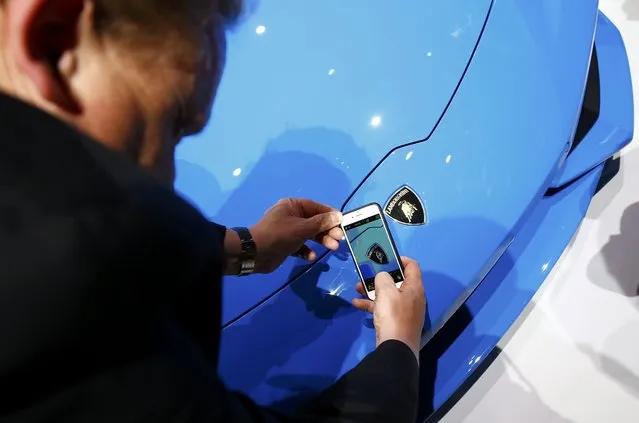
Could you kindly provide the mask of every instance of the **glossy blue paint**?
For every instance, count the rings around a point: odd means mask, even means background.
[[[540,201],[526,223],[517,234],[514,242],[446,327],[439,332],[421,352],[420,359],[421,371],[420,392],[422,396],[420,417],[425,418],[444,403],[484,360],[528,304],[554,266],[583,220],[600,177],[603,166],[602,164],[565,189],[551,197],[547,197]]]
[[[408,144],[394,150],[358,188],[345,206],[350,209],[372,201],[383,203],[397,188],[407,182],[420,195],[430,216],[427,226],[405,226],[388,221],[400,252],[420,260],[429,301],[428,320],[422,361],[423,375],[423,411],[441,404],[483,359],[523,309],[565,247],[583,217],[601,171],[599,167],[553,197],[542,197],[563,162],[579,112],[597,14],[597,1],[495,1],[480,43],[457,93],[433,134],[424,142]],[[300,267],[301,276],[223,330],[220,372],[230,388],[241,390],[262,403],[285,409],[327,386],[359,362],[374,346],[374,330],[368,317],[350,307],[357,281],[356,269],[345,247],[337,253],[325,255],[312,268]],[[449,335],[465,315],[470,321],[453,336]]]
[[[344,248],[340,253],[326,256],[289,287],[224,331],[219,369],[223,378],[230,387],[246,393],[261,403],[283,410],[289,409],[305,399],[327,387],[375,348],[375,334],[370,317],[352,308],[348,302],[357,295],[351,282],[357,276]],[[582,220],[601,172],[601,166],[562,192],[539,202],[528,222],[517,235],[517,239],[452,319],[426,346],[421,352],[420,411],[423,418],[443,404],[489,353],[527,304],[552,268]],[[445,275],[427,272],[423,276],[435,286],[461,284]],[[473,226],[498,227],[494,222],[475,220]],[[445,224],[449,227],[465,223],[463,219],[452,219]]]
[[[604,161],[629,143],[633,136],[634,120],[633,95],[629,64],[625,47],[619,32],[606,16],[600,13],[595,41],[599,60],[600,92],[600,111],[599,118],[583,140],[571,154],[560,171],[556,176],[552,185],[558,188],[573,180]]]
[[[229,36],[228,63],[210,124],[202,134],[187,140],[177,150],[177,188],[209,217],[226,225],[249,225],[257,221],[263,212],[280,198],[289,196],[308,197],[339,208],[371,169],[395,146],[427,138],[452,95],[470,58],[485,20],[491,0],[424,2],[368,0],[305,2],[283,0],[272,2],[257,2],[258,8],[237,31]],[[223,321],[228,322],[278,289],[305,268],[301,262],[290,259],[273,275],[248,279],[229,278],[225,283]]]
[[[412,228],[390,221],[400,253],[415,256],[425,272],[446,275],[454,284],[425,282],[428,295],[431,331],[435,332],[476,287],[512,240],[514,233],[546,190],[562,161],[573,132],[580,107],[588,66],[597,13],[596,4],[575,0],[581,12],[573,13],[567,7],[559,16],[544,10],[539,2],[503,2],[495,4],[476,53],[453,101],[436,130],[427,141],[395,150],[361,186],[347,204],[347,210],[372,202],[382,202],[401,185],[408,183],[421,197],[429,215],[429,225]],[[460,220],[456,225],[440,225],[452,219]],[[556,27],[549,25],[554,18],[560,21]],[[474,222],[493,222],[491,227]]]

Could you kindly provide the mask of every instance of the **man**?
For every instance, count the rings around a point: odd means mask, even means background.
[[[332,387],[293,416],[283,416],[259,407],[241,394],[230,394],[216,375],[220,325],[220,294],[222,273],[272,272],[292,253],[314,260],[316,256],[305,243],[313,239],[335,250],[341,237],[339,212],[308,200],[285,199],[277,203],[250,229],[229,229],[210,223],[172,192],[174,148],[182,136],[199,131],[207,121],[225,58],[224,28],[238,17],[242,4],[231,0],[0,0],[0,339],[0,422],[255,422],[290,421],[409,422],[416,416],[419,339],[425,312],[423,287],[417,263],[405,258],[406,282],[399,291],[386,273],[377,277],[377,303],[356,299],[353,305],[374,314],[378,348]]]

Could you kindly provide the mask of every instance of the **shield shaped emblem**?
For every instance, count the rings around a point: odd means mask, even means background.
[[[367,257],[372,261],[378,264],[383,265],[388,264],[388,255],[384,250],[378,243],[374,243],[368,248],[367,253]]]
[[[423,225],[426,221],[426,212],[421,200],[415,192],[409,186],[403,186],[391,196],[384,209],[385,214],[387,215],[392,219],[400,223],[410,225]]]

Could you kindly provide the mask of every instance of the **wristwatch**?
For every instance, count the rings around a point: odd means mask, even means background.
[[[238,276],[244,276],[252,274],[255,270],[256,261],[255,260],[257,251],[256,250],[256,246],[252,236],[248,228],[244,227],[236,227],[231,229],[238,234],[241,242],[241,251],[238,258],[239,266]]]

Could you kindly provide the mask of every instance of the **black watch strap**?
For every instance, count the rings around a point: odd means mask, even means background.
[[[256,245],[248,228],[242,227],[236,227],[231,229],[238,234],[241,242],[241,252],[239,256],[239,260],[240,268],[238,272],[239,277],[251,274],[255,271]]]

